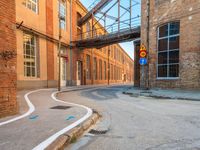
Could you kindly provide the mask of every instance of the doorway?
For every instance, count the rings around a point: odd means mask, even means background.
[[[77,71],[77,85],[81,85],[82,83],[82,62],[81,61],[77,61],[77,68],[76,66],[77,70],[76,73]]]

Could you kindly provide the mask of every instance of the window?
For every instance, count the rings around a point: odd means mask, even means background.
[[[94,75],[93,73],[94,77],[94,80],[97,80],[97,58],[95,56],[93,66]]]
[[[112,81],[113,79],[113,64],[111,64],[111,77],[110,77]]]
[[[86,77],[89,81],[91,78],[90,70],[91,72],[90,65],[90,56],[88,54],[86,57],[86,63],[87,67],[86,72]]]
[[[77,26],[82,27],[80,26],[79,26],[78,22],[82,17],[82,16],[78,11],[77,14]]]
[[[65,30],[66,28],[66,3],[65,2],[61,2],[59,3],[58,1],[59,5],[59,10],[58,8],[59,12],[60,22],[59,21],[60,27],[61,29]]]
[[[158,56],[157,73],[157,77],[160,78],[174,78],[179,77],[179,43],[180,23],[178,22],[171,22],[173,23],[169,23],[158,28]]]
[[[99,79],[102,80],[102,60],[99,60]]]
[[[104,80],[108,79],[107,78],[107,72],[106,61],[104,61]]]
[[[86,38],[90,38],[90,24],[91,23],[87,22],[86,27]]]
[[[35,77],[37,76],[36,69],[36,37],[30,34],[28,34],[24,33],[23,38],[24,55],[24,76],[29,77]]]
[[[36,13],[38,13],[38,0],[23,0],[23,3],[22,4],[29,9],[35,12]]]

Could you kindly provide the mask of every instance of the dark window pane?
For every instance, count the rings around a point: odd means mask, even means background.
[[[178,64],[176,65],[169,65],[169,77],[179,77],[179,65]]]
[[[168,39],[166,38],[167,39],[163,39],[159,40],[158,49],[158,51],[164,51],[168,49]]]
[[[158,77],[167,77],[167,65],[162,65],[164,66],[158,66]]]
[[[179,51],[170,51],[169,54],[169,63],[179,63]]]
[[[167,64],[167,52],[162,52],[158,54],[158,64]]]
[[[169,38],[169,50],[175,49],[179,49],[179,36],[175,37],[173,37]]]
[[[159,30],[159,37],[163,37],[168,36],[168,24],[165,25],[160,27]]]
[[[26,76],[30,77],[31,75],[31,68],[29,67],[27,67],[26,74],[27,72]]]
[[[35,68],[32,68],[32,77],[35,77]]]
[[[178,22],[172,22],[174,23],[170,23],[170,35],[172,35],[179,34],[180,30],[180,23]]]

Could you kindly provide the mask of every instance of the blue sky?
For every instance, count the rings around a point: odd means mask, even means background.
[[[127,42],[125,43],[120,43],[120,44],[124,49],[130,56],[132,59],[134,56],[134,49],[133,42]],[[132,10],[132,18],[138,16],[139,14],[139,17],[141,12],[140,5],[141,4],[134,6]],[[90,9],[89,6],[95,2],[99,2],[101,0],[80,0],[86,8]],[[114,7],[110,10],[108,14],[113,15],[111,16],[117,17],[118,15],[118,9],[116,5],[115,7]],[[129,0],[121,0],[121,5],[125,7],[128,7],[129,5]],[[127,20],[129,17],[129,13],[127,13],[120,19],[123,20]],[[117,0],[113,0],[109,5],[105,7],[102,11],[106,10]],[[109,19],[107,19],[107,23],[105,24],[109,25],[114,23],[113,20]],[[138,19],[133,22],[133,25],[139,25],[139,19]],[[136,1],[140,3],[141,0],[132,0],[132,4],[134,4],[134,1]],[[121,14],[123,14],[125,12],[122,8],[121,10]],[[92,7],[93,7],[92,5],[91,9]],[[99,16],[100,18],[100,15]]]

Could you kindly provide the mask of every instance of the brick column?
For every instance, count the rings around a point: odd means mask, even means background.
[[[47,48],[47,83],[48,83],[47,87],[54,87],[53,81],[55,80],[54,73],[54,43],[50,41],[47,40],[46,44]],[[52,37],[53,37],[53,21],[54,23],[53,16],[53,12],[54,14],[53,7],[53,0],[46,0],[46,34]]]
[[[8,0],[10,1],[5,0],[1,0],[0,3],[0,117],[2,117],[15,114],[18,112],[18,107],[16,99],[16,82],[17,78],[16,73],[16,36],[15,25],[16,19],[15,4],[15,0]]]

